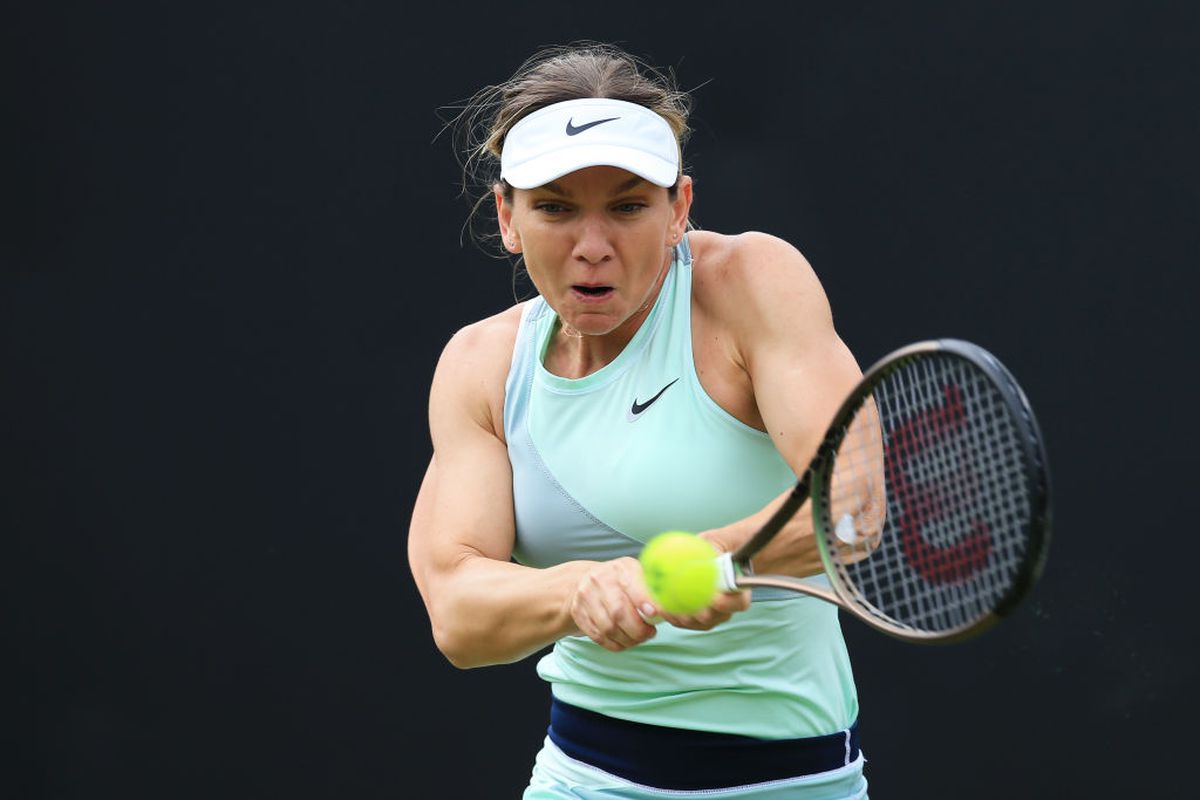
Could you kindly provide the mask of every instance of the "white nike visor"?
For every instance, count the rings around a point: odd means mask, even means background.
[[[560,102],[535,111],[517,122],[506,135],[501,157],[501,178],[514,188],[529,189],[541,186],[571,172],[587,167],[605,165],[625,169],[658,186],[669,187],[675,184],[679,175],[680,154],[678,142],[670,125],[663,117],[638,104],[606,98],[587,98]]]

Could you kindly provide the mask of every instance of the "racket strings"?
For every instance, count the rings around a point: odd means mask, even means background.
[[[824,535],[844,591],[862,610],[892,625],[924,631],[944,631],[965,627],[991,612],[1011,588],[1025,556],[1031,511],[1022,434],[994,383],[969,361],[946,354],[932,354],[908,362],[882,379],[848,425],[828,472]]]

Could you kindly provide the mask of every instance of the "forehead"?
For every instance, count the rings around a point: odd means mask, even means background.
[[[549,193],[567,196],[586,194],[597,194],[610,195],[621,194],[635,189],[644,190],[658,189],[665,192],[666,190],[656,186],[637,175],[624,169],[611,166],[593,166],[574,171],[534,189],[516,191],[534,193]]]

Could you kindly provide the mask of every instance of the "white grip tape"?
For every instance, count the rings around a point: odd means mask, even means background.
[[[718,589],[723,592],[730,592],[739,591],[736,582],[736,572],[732,560],[732,553],[726,552],[719,555],[716,560],[718,568]]]

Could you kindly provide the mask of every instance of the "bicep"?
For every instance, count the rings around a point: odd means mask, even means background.
[[[417,583],[426,601],[442,580],[452,575],[457,567],[472,556],[504,561],[510,560],[515,539],[511,468],[505,444],[494,431],[490,418],[491,395],[499,387],[487,388],[488,381],[478,377],[489,371],[484,363],[476,360],[477,352],[459,342],[447,348],[431,388],[429,421],[434,450],[415,503],[410,525],[408,549],[410,562]]]
[[[511,470],[504,444],[484,433],[477,441],[445,447],[435,453],[429,464],[413,509],[408,542],[409,560],[419,589],[425,596],[465,558],[479,556],[504,561],[510,560],[515,536],[511,486]]]
[[[754,361],[751,375],[756,401],[765,424],[777,448],[798,475],[807,467],[837,409],[861,377],[861,371],[845,344],[831,331],[828,336],[821,336],[821,341],[764,346]]]
[[[749,327],[742,332],[741,347],[758,409],[777,449],[799,475],[808,465],[836,411],[863,375],[854,357],[835,330],[828,301],[819,281],[802,255],[791,246],[774,243],[766,249],[762,271],[750,278],[746,293],[755,310]]]

